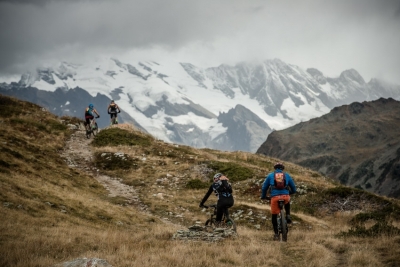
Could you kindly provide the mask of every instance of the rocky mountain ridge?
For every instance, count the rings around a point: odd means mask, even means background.
[[[209,68],[201,68],[189,63],[163,63],[151,61],[141,62],[124,62],[115,58],[98,60],[91,65],[81,65],[62,62],[59,66],[52,68],[40,68],[34,73],[23,74],[18,82],[0,84],[0,93],[43,105],[57,115],[82,116],[84,107],[93,102],[103,115],[110,99],[116,100],[123,111],[120,115],[121,122],[133,123],[138,127],[165,141],[189,145],[201,148],[205,147],[232,151],[239,150],[255,152],[273,129],[283,129],[304,121],[327,114],[333,107],[358,101],[368,101],[383,97],[390,97],[400,100],[400,86],[390,84],[374,79],[367,83],[356,70],[346,70],[336,78],[325,77],[318,69],[309,69],[305,70],[277,59],[269,60],[259,63],[242,62],[233,66],[225,65]],[[248,116],[226,117],[233,116],[239,110],[243,110],[243,106]],[[109,124],[109,119],[100,119],[99,123],[101,128]]]
[[[310,120],[280,131],[273,131],[257,151],[257,153],[293,162],[312,169],[337,180],[343,184],[364,189],[378,194],[400,198],[400,186],[398,182],[400,178],[400,138],[398,131],[400,124],[400,102],[390,98],[386,99],[381,98],[370,102],[354,103],[334,108],[331,112],[321,117]]]

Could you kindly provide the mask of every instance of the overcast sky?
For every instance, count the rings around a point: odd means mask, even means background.
[[[362,75],[367,82],[374,77],[400,84],[400,0],[195,0],[0,0],[0,75],[20,73],[37,66],[46,66],[63,61],[75,63],[91,62],[96,56],[114,56],[123,61],[130,60],[151,60],[160,61],[172,59],[192,63],[201,67],[217,66],[221,64],[235,64],[241,61],[249,61],[279,58],[287,63],[297,65],[305,69],[311,67],[321,70],[328,77],[338,77],[343,70],[354,68]]]

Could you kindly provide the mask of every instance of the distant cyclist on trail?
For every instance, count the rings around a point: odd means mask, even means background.
[[[115,120],[117,120],[117,113],[120,113],[120,109],[118,105],[116,104],[114,100],[111,100],[111,102],[108,107],[107,110],[108,110],[108,114],[110,114],[111,122],[111,126],[113,123],[113,119],[115,116]]]
[[[216,223],[217,225],[221,223],[222,218],[225,211],[228,216],[228,209],[233,206],[234,202],[231,185],[228,183],[229,179],[224,175],[220,173],[214,175],[213,182],[208,191],[203,198],[199,206],[199,207],[203,207],[204,204],[213,191],[218,198],[217,206]]]
[[[86,125],[90,125],[90,120],[95,120],[94,118],[94,114],[98,115],[97,116],[96,118],[99,118],[100,116],[96,109],[95,109],[93,104],[89,104],[89,105],[85,110],[85,115]]]
[[[277,217],[280,211],[278,201],[279,199],[283,199],[285,204],[286,218],[288,224],[292,223],[290,215],[290,195],[296,193],[296,187],[293,180],[289,174],[284,172],[284,166],[281,162],[277,162],[274,166],[275,171],[267,175],[262,187],[261,199],[266,199],[267,190],[271,189],[270,195],[271,201],[271,205],[272,223],[275,235],[274,236],[274,240],[279,240],[278,228]]]

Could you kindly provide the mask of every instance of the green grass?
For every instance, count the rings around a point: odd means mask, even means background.
[[[99,132],[96,136],[91,144],[96,147],[111,146],[118,146],[122,145],[129,146],[147,146],[151,145],[152,141],[151,137],[139,135],[133,132],[117,128],[112,128],[110,129],[106,129]]]
[[[193,189],[201,189],[208,188],[210,187],[210,183],[205,182],[200,180],[201,179],[191,179],[193,180],[189,180],[186,185],[186,188]]]
[[[203,162],[203,164],[205,164],[216,172],[220,172],[227,176],[231,182],[234,182],[241,181],[255,177],[255,173],[252,169],[245,167],[233,162],[224,162],[214,161],[210,161],[208,162]],[[210,174],[210,181],[212,180],[214,173]]]

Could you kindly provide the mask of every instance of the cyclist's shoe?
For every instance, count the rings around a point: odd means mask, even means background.
[[[280,241],[280,238],[278,234],[274,234],[273,240],[276,241]]]
[[[292,223],[291,216],[289,215],[287,215],[286,218],[288,224],[291,224]]]

